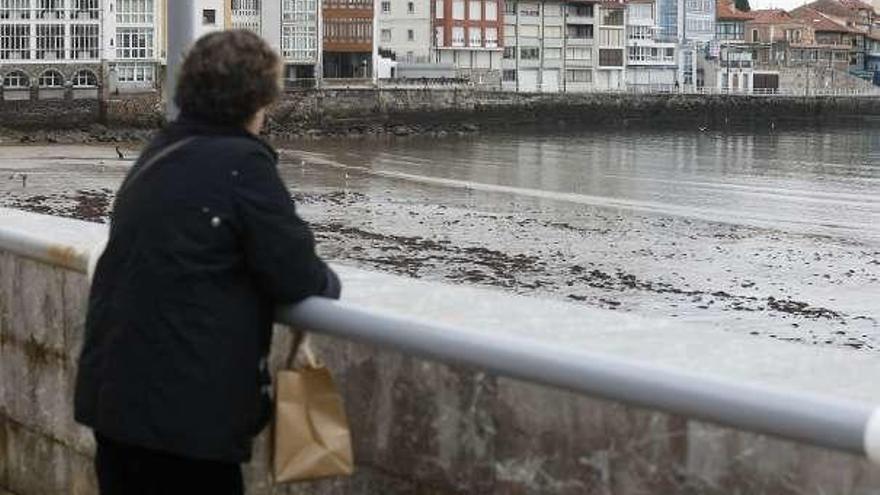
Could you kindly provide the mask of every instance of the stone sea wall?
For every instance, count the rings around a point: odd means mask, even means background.
[[[824,97],[713,95],[644,95],[601,93],[567,94],[528,94],[468,89],[328,89],[288,92],[271,111],[267,131],[272,137],[293,138],[305,136],[393,134],[397,135],[484,132],[532,127],[537,129],[660,126],[763,126],[784,123],[790,125],[815,125],[849,123],[859,125],[876,125],[880,116],[880,97]],[[158,92],[132,95],[115,95],[105,103],[104,118],[96,100],[0,101],[0,128],[48,131],[87,128],[103,119],[108,127],[154,129],[163,121],[163,108]]]
[[[359,494],[628,494],[869,495],[880,489],[880,472],[859,458],[751,434],[485,374],[477,370],[442,365],[359,344],[325,338],[315,338],[317,351],[334,371],[343,391],[354,437],[357,472],[353,477],[280,487],[273,486],[268,471],[267,434],[256,441],[253,461],[245,468],[249,495],[283,494],[326,495]],[[84,495],[97,493],[91,462],[94,446],[90,433],[72,421],[72,398],[76,361],[81,347],[88,285],[84,275],[21,257],[0,249],[0,494],[29,495],[65,494]],[[278,366],[289,345],[289,332],[277,328],[272,362]]]

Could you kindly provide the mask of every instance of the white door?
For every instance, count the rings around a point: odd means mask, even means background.
[[[554,93],[559,92],[559,70],[554,69],[552,70],[546,70],[542,71],[542,85],[541,89],[543,92]]]
[[[536,92],[538,89],[538,70],[523,69],[519,71],[519,92]]]

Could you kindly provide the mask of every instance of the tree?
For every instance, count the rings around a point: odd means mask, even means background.
[[[735,0],[735,6],[737,10],[744,12],[749,12],[750,10],[749,0]]]

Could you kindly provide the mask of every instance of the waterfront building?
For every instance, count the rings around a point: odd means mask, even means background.
[[[425,64],[431,61],[432,29],[430,3],[425,0],[378,0],[377,22],[379,35],[378,40],[378,49],[380,56],[392,59],[399,63],[412,64]]]
[[[594,4],[586,2],[565,2],[558,0],[523,2],[507,1],[504,16],[504,45],[502,57],[502,89],[525,92],[550,92],[583,91],[592,89],[593,79],[593,34]]]
[[[657,15],[659,30],[658,39],[677,43],[678,55],[677,63],[678,69],[676,81],[686,88],[702,87],[703,83],[702,65],[710,51],[710,44],[715,40],[715,0],[657,0]]]
[[[322,31],[321,55],[322,75],[324,79],[358,79],[364,81],[374,80],[378,46],[374,43],[376,24],[373,0],[323,0],[321,13]],[[312,0],[288,0],[295,2]]]
[[[287,85],[313,87],[321,76],[322,49],[321,48],[322,38],[320,29],[322,9],[320,0],[231,0],[231,24],[233,28],[247,29],[260,34],[280,55],[284,64],[284,75]],[[333,22],[332,33],[337,36],[338,26]]]
[[[0,0],[0,84],[5,99],[28,99],[36,97],[43,99],[66,97],[68,89],[75,89],[78,96],[97,97],[97,91],[104,69],[102,61],[106,48],[102,44],[102,24],[104,13],[98,0]]]
[[[716,0],[716,40],[717,52],[710,54],[710,60],[704,65],[705,75],[707,86],[711,85],[720,91],[743,92],[751,92],[754,87],[754,63],[752,50],[746,39],[746,23],[755,17],[754,13],[741,11],[735,8],[733,0]]]
[[[832,41],[840,37],[829,33],[841,32],[838,28],[831,25],[830,23],[846,28],[850,31],[844,35],[852,45],[850,68],[853,72],[866,71],[868,63],[868,47],[871,36],[876,35],[876,23],[880,20],[873,6],[858,0],[816,0],[792,11],[792,15],[803,18],[814,19],[821,15],[823,25],[829,34],[820,37]]]
[[[499,0],[433,0],[431,4],[433,24],[432,48],[433,52],[433,62],[453,66],[457,77],[468,80],[472,85],[493,88],[500,88],[504,29],[501,6],[506,3],[512,4],[515,9],[518,2],[503,2]],[[540,17],[535,3],[519,2],[529,7],[528,17]]]
[[[792,12],[793,16],[802,21],[804,25],[809,27],[804,30],[811,36],[808,44],[800,40],[790,41],[790,54],[788,61],[793,64],[809,64],[831,68],[844,71],[850,68],[864,68],[865,46],[865,35],[855,29],[834,21],[831,17],[811,8],[799,8]]]
[[[676,42],[660,40],[656,3],[652,0],[632,0],[627,4],[626,15],[627,56],[626,63],[626,85],[629,89],[641,92],[662,91],[674,90],[677,74]]]

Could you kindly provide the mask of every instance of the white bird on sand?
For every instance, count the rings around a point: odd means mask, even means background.
[[[700,132],[706,132],[708,130],[708,126],[699,126],[698,128]]]

